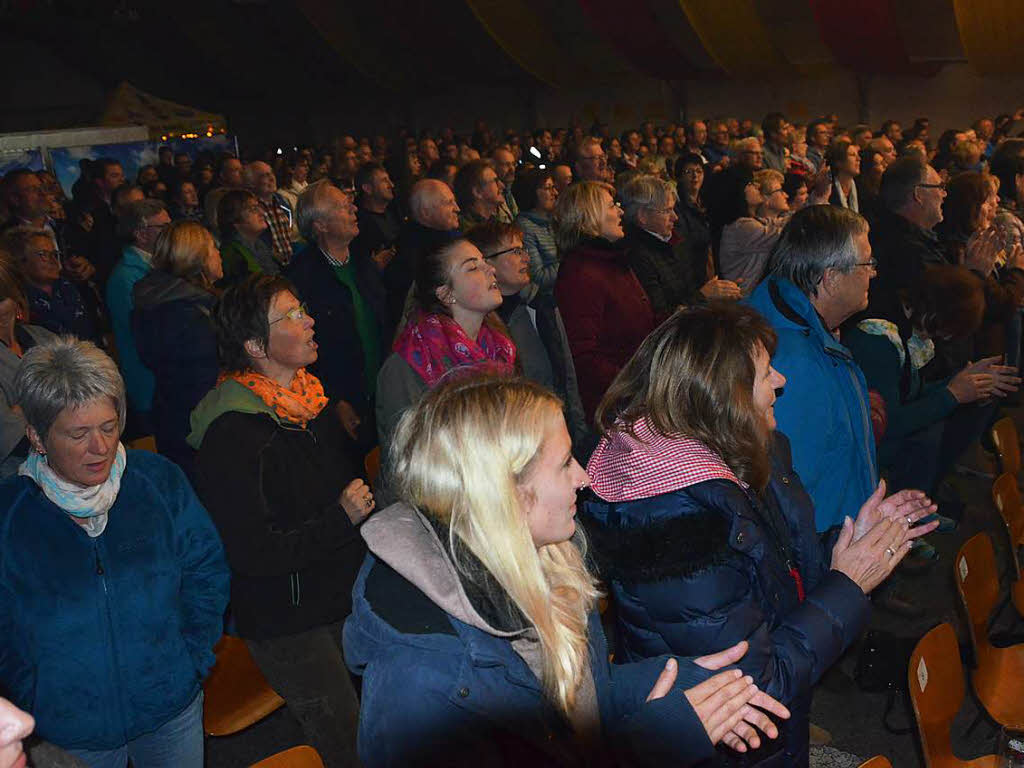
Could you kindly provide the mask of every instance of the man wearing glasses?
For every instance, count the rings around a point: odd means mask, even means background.
[[[942,204],[947,192],[938,173],[915,154],[898,159],[888,167],[882,179],[879,199],[880,209],[870,235],[873,253],[878,262],[878,277],[874,282],[871,293],[871,316],[888,317],[893,310],[898,307],[900,290],[913,286],[926,266],[948,264],[933,228],[942,220]]]
[[[592,136],[586,136],[580,142],[577,148],[574,169],[574,176],[577,181],[586,181],[605,182],[609,181],[607,159],[599,139]]]

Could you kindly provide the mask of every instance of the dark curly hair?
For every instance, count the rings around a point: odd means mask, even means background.
[[[268,315],[273,298],[280,293],[289,292],[297,298],[298,294],[291,282],[281,276],[254,274],[226,290],[213,308],[211,318],[217,341],[219,362],[223,371],[230,373],[251,370],[251,360],[245,349],[245,342],[256,339],[265,349],[269,342],[270,331]]]

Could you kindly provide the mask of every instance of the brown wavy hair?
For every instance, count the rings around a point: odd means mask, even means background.
[[[654,431],[668,437],[688,437],[699,441],[718,454],[741,480],[761,492],[770,478],[769,436],[762,417],[754,411],[753,394],[755,375],[754,356],[760,343],[772,355],[776,345],[776,334],[764,318],[753,309],[733,302],[712,302],[680,309],[646,338],[609,387],[596,413],[597,428],[603,437],[616,432],[634,433],[634,424],[645,417]]]

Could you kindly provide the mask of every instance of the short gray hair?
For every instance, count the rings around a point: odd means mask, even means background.
[[[791,280],[807,297],[815,297],[826,269],[833,269],[843,273],[853,271],[859,255],[853,238],[868,231],[868,223],[862,216],[848,209],[829,205],[816,205],[807,207],[795,213],[785,227],[771,254],[770,276]]]
[[[644,209],[671,207],[673,198],[678,198],[674,185],[656,176],[649,174],[641,174],[629,180],[622,188],[620,192],[620,200],[627,220],[633,223],[638,223],[637,218],[640,211]]]
[[[148,219],[167,209],[165,203],[156,199],[148,198],[130,203],[119,212],[117,220],[118,233],[124,238],[132,238],[135,231],[146,225]]]
[[[27,422],[45,442],[53,424],[63,410],[79,408],[101,397],[111,397],[119,420],[119,429],[123,432],[126,416],[125,385],[117,366],[111,358],[94,344],[71,336],[63,336],[31,348],[25,353],[14,378],[14,396]]]
[[[296,215],[297,225],[300,233],[309,243],[315,243],[316,239],[313,229],[313,224],[325,216],[329,211],[326,194],[329,189],[334,186],[329,179],[323,178],[311,184],[299,195],[296,208]]]

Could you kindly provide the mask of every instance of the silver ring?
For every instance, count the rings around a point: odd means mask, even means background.
[[[906,521],[908,525],[912,525],[914,523],[913,522],[910,515],[909,514],[906,518]]]
[[[890,558],[894,556],[897,553],[891,547],[887,547],[885,551],[887,552]]]

